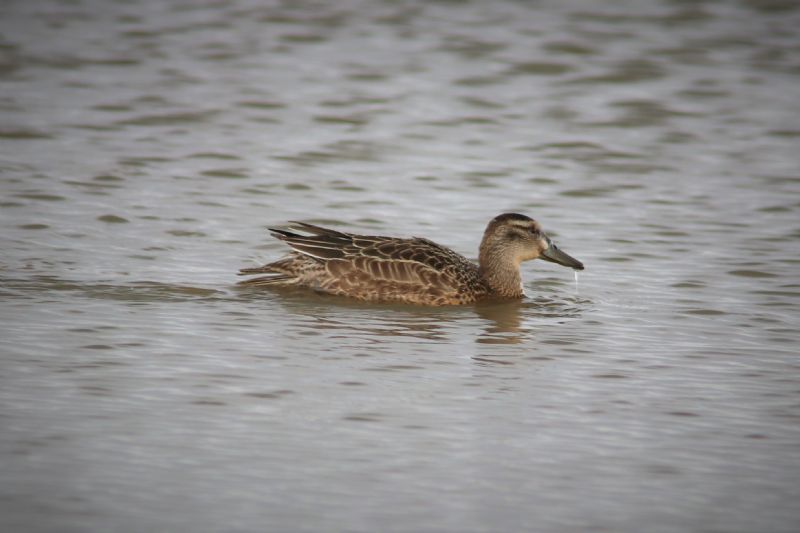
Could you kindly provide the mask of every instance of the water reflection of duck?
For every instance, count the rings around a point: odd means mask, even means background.
[[[539,258],[579,270],[584,268],[583,264],[557,248],[535,220],[515,212],[496,216],[487,226],[480,245],[478,265],[449,249],[423,238],[398,238],[349,234],[304,223],[292,222],[290,227],[303,233],[271,228],[272,235],[290,245],[294,251],[283,258],[260,267],[241,269],[239,275],[269,274],[240,282],[250,286],[293,286],[308,287],[325,293],[347,296],[365,301],[391,301],[429,305],[465,304],[492,298],[515,299],[523,296],[520,272],[520,262]]]

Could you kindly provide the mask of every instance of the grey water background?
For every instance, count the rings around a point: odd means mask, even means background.
[[[381,2],[8,0],[0,8],[0,529],[4,531],[293,531],[794,532],[800,530],[800,319],[800,9],[795,1],[697,1]],[[473,258],[486,221],[506,210],[537,217],[563,249],[587,264],[576,284],[571,271],[538,260],[523,267],[527,297],[523,302],[438,309],[360,304],[318,295],[238,290],[235,270],[281,256],[285,247],[267,236],[266,226],[299,219],[362,233],[426,236]]]

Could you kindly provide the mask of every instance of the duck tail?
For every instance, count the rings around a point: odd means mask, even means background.
[[[237,285],[250,286],[266,286],[287,285],[297,280],[292,276],[280,274],[264,276],[249,279],[238,282]],[[244,272],[240,271],[240,274],[247,274],[250,272]],[[245,270],[256,270],[254,269],[242,269]]]

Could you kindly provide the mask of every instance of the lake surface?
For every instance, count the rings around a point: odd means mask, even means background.
[[[11,0],[0,12],[0,530],[27,532],[146,531],[269,532],[797,532],[800,524],[800,9],[795,2],[410,2],[367,2]],[[443,308],[362,304],[314,294],[237,289],[236,270],[277,258],[287,250],[265,228],[296,219],[359,233],[426,236],[473,258],[487,220],[507,210],[534,216],[565,251],[587,264],[576,283],[572,271],[540,261],[524,264],[525,301]]]

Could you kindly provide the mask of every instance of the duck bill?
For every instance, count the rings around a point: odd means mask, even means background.
[[[540,258],[550,262],[556,263],[560,265],[572,268],[576,270],[583,270],[584,266],[581,262],[560,250],[554,243],[550,242],[548,248],[540,254]]]

